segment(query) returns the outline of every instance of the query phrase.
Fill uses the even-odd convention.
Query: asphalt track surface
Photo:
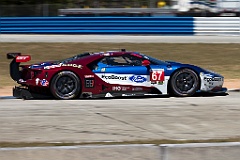
[[[95,42],[100,43],[98,42],[107,43],[119,43],[123,42],[136,43],[240,43],[240,35],[236,35],[228,36],[230,35],[214,36],[165,36],[147,35],[149,36],[143,35],[139,35],[135,36],[131,35],[35,35],[27,34],[29,35],[19,34],[0,34],[0,42],[38,42],[36,43],[43,42],[87,42],[85,43]]]
[[[138,140],[161,139],[212,139],[234,137],[238,137],[240,132],[240,127],[239,123],[240,119],[240,92],[229,92],[229,95],[200,95],[193,97],[184,98],[168,97],[164,96],[156,97],[136,97],[112,98],[94,99],[72,100],[27,100],[15,99],[11,97],[0,97],[0,141],[17,142],[86,142],[127,141]]]
[[[239,137],[240,129],[239,123],[240,119],[240,92],[230,92],[229,95],[221,96],[204,95],[195,97],[183,98],[165,97],[145,98],[141,97],[129,98],[105,99],[69,100],[70,101],[52,100],[27,100],[15,99],[11,97],[0,97],[0,141],[19,142],[82,142],[117,141],[147,140],[152,139],[210,139],[234,137]],[[121,42],[140,43],[240,43],[240,36],[132,36],[110,35],[18,35],[12,35],[0,34],[0,42],[108,42],[117,43]]]

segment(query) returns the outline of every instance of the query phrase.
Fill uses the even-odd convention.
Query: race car
[[[54,97],[58,99],[69,99],[84,98],[107,97],[157,95],[167,95],[183,97],[192,96],[198,92],[206,92],[223,93],[227,91],[227,89],[223,87],[224,77],[212,71],[201,68],[197,66],[170,61],[163,61],[141,53],[123,49],[119,51],[110,51],[94,53],[83,53],[63,60],[43,62],[37,64],[27,65],[20,65],[20,63],[30,61],[31,57],[30,55],[23,55],[20,53],[7,53],[7,59],[13,59],[10,65],[10,77],[20,85],[13,87],[13,97],[28,99],[39,97]]]

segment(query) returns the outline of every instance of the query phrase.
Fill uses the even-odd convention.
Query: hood
[[[204,72],[202,73],[207,74],[210,76],[215,77],[223,77],[223,76],[213,71],[207,69],[201,68],[201,67],[189,64],[185,64],[173,61],[165,61],[168,63],[172,65],[172,67],[176,69],[176,68],[185,67],[190,68],[194,70],[198,73]]]
[[[173,65],[181,65],[179,66],[184,65],[183,63],[172,61],[165,61],[165,62],[170,64]]]

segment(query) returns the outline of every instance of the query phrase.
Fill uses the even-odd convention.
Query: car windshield
[[[89,55],[91,54],[87,52],[85,53],[79,54],[69,58],[55,62],[58,64],[62,63],[63,64],[70,62],[74,60],[81,59],[81,58]]]
[[[137,53],[140,54],[142,56],[146,59],[147,59],[154,64],[159,65],[165,64],[165,65],[169,64],[167,62],[157,59],[147,55],[141,53]]]

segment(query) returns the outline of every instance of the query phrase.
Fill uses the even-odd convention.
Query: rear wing
[[[21,53],[7,53],[7,59],[13,59],[17,57],[17,56],[21,56]]]
[[[31,56],[29,55],[21,55],[21,53],[7,53],[7,59],[13,59],[11,63],[10,64],[10,75],[12,79],[18,82],[21,78],[21,74],[19,70],[19,66],[21,62],[27,62],[31,60]]]
[[[21,53],[7,53],[7,59],[15,59],[15,61],[20,63],[23,62],[27,62],[31,60],[31,56],[29,55],[21,55]]]

